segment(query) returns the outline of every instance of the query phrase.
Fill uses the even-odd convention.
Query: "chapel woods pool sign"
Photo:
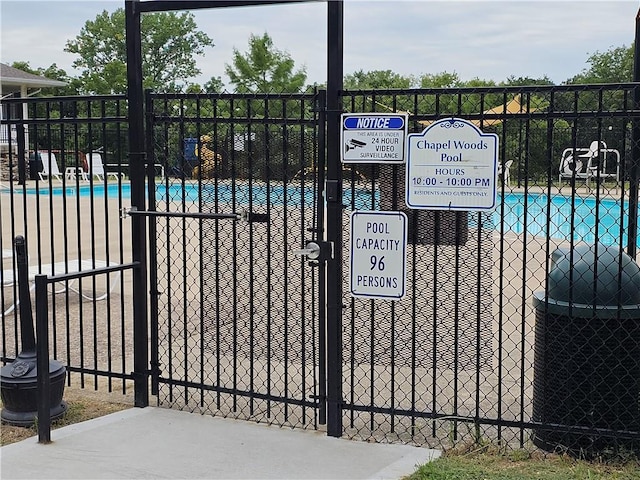
[[[407,143],[406,186],[406,203],[409,208],[418,209],[479,211],[493,210],[496,206],[497,194],[497,162],[498,140],[496,134],[487,134],[478,129],[474,124],[460,118],[451,118],[437,121],[430,125],[421,133],[408,134]]]

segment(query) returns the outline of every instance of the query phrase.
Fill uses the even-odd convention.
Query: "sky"
[[[545,75],[556,83],[561,83],[583,71],[591,54],[634,43],[635,18],[640,6],[637,0],[571,1],[561,0],[344,0],[344,73],[389,69],[403,76],[455,72],[463,80],[479,79],[500,82],[511,76],[539,78]],[[194,80],[201,84],[218,75],[229,86],[224,67],[232,62],[233,48],[247,52],[249,35],[269,33],[277,49],[289,53],[297,67],[305,66],[310,84],[326,82],[327,5],[323,2],[298,4],[193,10],[197,26],[214,40],[215,45],[196,59],[202,74]],[[92,20],[105,9],[110,12],[124,6],[124,0],[0,0],[0,62],[9,64],[15,61],[27,61],[32,68],[47,67],[54,63],[72,76],[80,73],[71,66],[77,56],[64,52],[65,42],[77,36],[87,20]]]

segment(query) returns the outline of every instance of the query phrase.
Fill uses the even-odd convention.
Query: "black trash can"
[[[623,444],[638,448],[640,431],[640,266],[617,247],[581,244],[572,249],[558,249],[553,253],[548,282],[548,295],[538,292],[534,294],[535,320],[535,341],[533,407],[533,420],[553,429],[534,429],[533,440],[538,447],[552,451],[558,449],[571,452],[597,451]]]

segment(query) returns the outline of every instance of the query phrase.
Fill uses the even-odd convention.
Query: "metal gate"
[[[283,425],[315,428],[323,422],[324,372],[324,303],[323,264],[308,257],[308,242],[322,244],[324,215],[320,186],[324,184],[324,150],[317,147],[324,143],[323,116],[316,105],[324,105],[324,96],[316,93],[293,95],[155,95],[147,94],[149,212],[150,256],[152,394],[157,395],[159,405]]]

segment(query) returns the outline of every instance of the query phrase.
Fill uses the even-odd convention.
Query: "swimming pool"
[[[610,199],[602,199],[596,202],[595,198],[576,197],[572,200],[571,196],[555,195],[549,200],[546,194],[506,194],[504,204],[504,215],[499,195],[498,206],[491,216],[496,229],[522,234],[526,231],[529,235],[546,237],[548,231],[550,238],[569,241],[573,236],[574,242],[582,241],[592,244],[596,240],[607,245],[619,245],[622,231],[622,246],[626,245],[627,239],[626,231],[628,210],[628,204],[624,201],[624,212],[621,211],[621,202]]]
[[[546,194],[532,194],[512,193],[504,195],[504,200],[498,195],[498,207],[491,214],[491,222],[496,230],[521,234],[525,232],[534,236],[549,236],[554,239],[581,241],[592,243],[597,239],[608,246],[620,244],[622,228],[622,245],[626,245],[627,203],[621,213],[621,201],[601,198],[598,203],[594,198],[572,197],[561,195],[553,195],[549,203]],[[192,183],[166,185],[160,183],[156,188],[158,202],[177,203],[187,202],[226,203],[241,206],[254,205],[263,207],[270,198],[270,205],[298,207],[303,203],[307,207],[313,207],[315,193],[311,187],[303,189],[296,185],[287,185],[256,183],[251,186],[244,182],[232,183],[222,182],[216,186],[207,184],[200,187]],[[380,193],[364,188],[344,188],[342,202],[350,208],[366,210],[379,208]],[[83,185],[78,188],[74,186],[64,189],[60,187],[40,189],[40,195],[62,195],[86,197],[92,194],[91,186]],[[106,197],[117,198],[120,191],[123,198],[130,198],[130,183],[107,184]],[[94,184],[93,194],[95,198],[105,197],[105,184]],[[470,226],[475,226],[478,215],[469,215]],[[35,194],[37,189],[27,189],[27,194]]]

